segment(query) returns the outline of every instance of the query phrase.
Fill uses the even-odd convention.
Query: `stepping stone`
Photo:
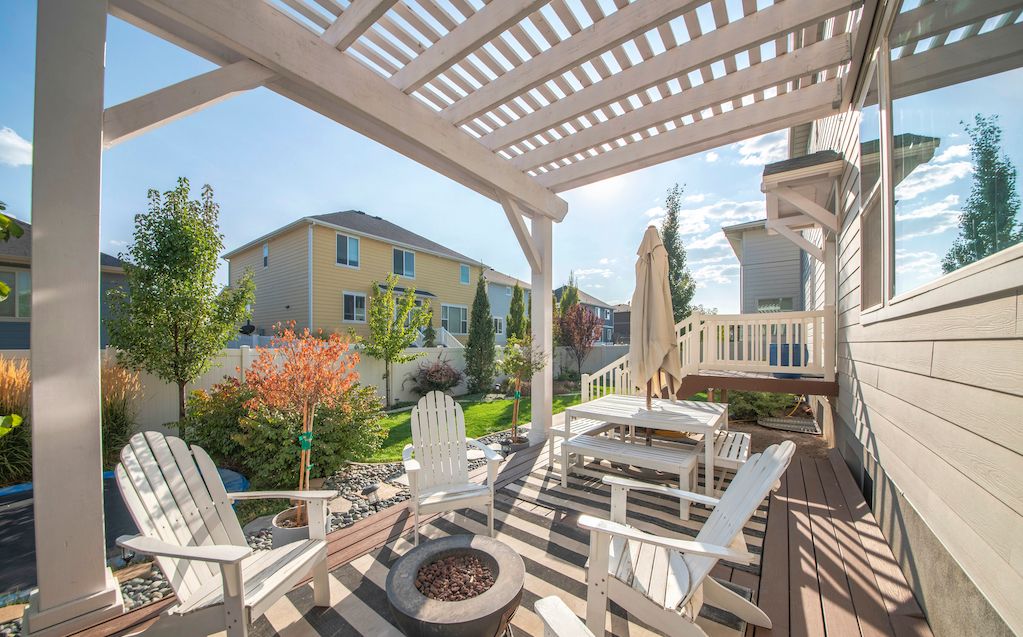
[[[390,481],[391,483],[398,484],[408,487],[409,485],[408,477],[406,473],[401,473],[399,476]]]
[[[347,512],[352,508],[352,504],[348,499],[339,496],[329,501],[327,507],[329,513],[338,513],[343,514]]]

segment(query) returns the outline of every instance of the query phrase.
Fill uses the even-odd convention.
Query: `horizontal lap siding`
[[[743,313],[757,313],[757,299],[779,297],[792,297],[795,309],[799,309],[802,300],[800,274],[800,249],[779,235],[768,235],[765,229],[756,229],[743,232],[742,253]]]
[[[840,393],[833,407],[840,439],[854,438],[886,474],[930,531],[1010,628],[1023,630],[1023,609],[1018,602],[1023,586],[1023,501],[1019,486],[1023,482],[1023,359],[1023,297],[1019,289],[971,302],[868,325],[860,323],[860,262],[858,160],[859,156],[858,115],[852,112],[817,122],[811,150],[837,149],[851,162],[839,185],[847,207],[838,241],[838,365]],[[940,575],[928,584],[928,568],[903,553],[900,557],[937,633],[961,629],[954,607],[932,593],[941,589]],[[899,524],[885,530],[889,540],[912,548],[911,538],[901,537]],[[811,260],[811,277],[819,276],[824,266]],[[878,490],[881,480],[875,477],[876,498],[896,498]]]
[[[373,282],[383,282],[393,269],[393,244],[366,237],[360,237],[360,268],[352,268],[336,265],[336,230],[316,225],[314,229],[313,254],[313,294],[314,326],[327,332],[354,330],[361,338],[369,338],[369,329],[366,323],[348,323],[342,321],[342,295],[344,291],[365,293],[368,299]],[[415,254],[415,279],[398,278],[398,287],[412,286],[418,291],[425,291],[436,295],[430,300],[433,307],[433,324],[438,330],[441,324],[440,308],[442,304],[462,305],[471,308],[477,278],[480,274],[480,267],[470,264],[470,285],[460,284],[460,262],[413,250]]]
[[[308,227],[302,225],[269,239],[269,267],[263,268],[263,244],[258,244],[230,258],[230,279],[232,285],[236,284],[247,271],[251,271],[256,288],[252,320],[257,329],[268,335],[272,334],[274,324],[294,321],[299,329],[307,327],[309,322],[308,285]]]

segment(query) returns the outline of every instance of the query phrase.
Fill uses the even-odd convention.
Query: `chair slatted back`
[[[119,489],[131,515],[143,535],[181,546],[226,545],[247,546],[246,539],[228,498],[221,478],[212,460],[201,447],[189,448],[181,439],[154,432],[134,434],[121,454],[121,460],[115,472]],[[217,564],[157,556],[157,561],[178,597],[183,600],[211,578],[221,578]]]
[[[726,547],[732,544],[768,494],[787,469],[795,450],[795,445],[789,440],[770,447],[760,454],[754,455],[739,469],[697,536],[696,541]],[[692,583],[700,583],[717,562],[717,558],[684,555]]]
[[[468,463],[464,416],[462,408],[451,396],[438,391],[433,391],[422,397],[411,413],[411,422],[414,456],[421,466],[419,481],[420,488],[468,484]]]

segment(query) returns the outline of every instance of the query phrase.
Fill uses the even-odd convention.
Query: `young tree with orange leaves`
[[[349,388],[358,381],[358,373],[353,370],[359,359],[359,354],[350,351],[350,341],[336,332],[324,337],[321,331],[314,335],[307,327],[297,334],[292,321],[285,327],[278,324],[269,348],[259,348],[257,357],[245,375],[246,382],[256,393],[248,406],[251,410],[261,406],[287,411],[296,411],[302,413],[302,429],[298,439],[301,449],[298,490],[307,490],[309,486],[314,416],[318,406],[335,406]],[[295,523],[300,526],[307,524],[305,503],[299,503]]]

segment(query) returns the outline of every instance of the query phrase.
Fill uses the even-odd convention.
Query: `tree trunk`
[[[385,408],[389,409],[392,403],[391,380],[391,374],[392,366],[390,361],[385,361],[385,368],[384,380],[385,384]]]
[[[186,382],[178,381],[178,392],[179,414],[179,434],[183,439],[185,436],[185,424],[184,420],[186,415],[186,411],[185,407],[186,403]]]

